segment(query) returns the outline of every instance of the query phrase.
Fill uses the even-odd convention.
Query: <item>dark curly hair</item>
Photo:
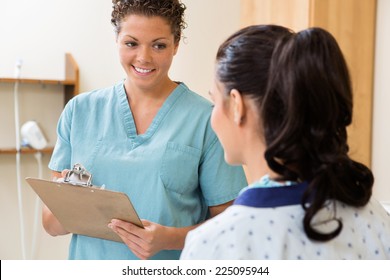
[[[371,170],[364,165],[351,159],[348,154],[347,134],[346,127],[352,123],[352,91],[348,68],[342,53],[334,37],[324,29],[312,28],[294,33],[283,27],[262,25],[248,27],[239,31],[222,44],[217,53],[217,78],[225,85],[227,94],[232,88],[256,102],[266,143],[266,150],[263,156],[271,169],[281,176],[276,180],[308,181],[308,187],[302,198],[301,204],[305,211],[303,225],[306,235],[313,240],[328,241],[337,236],[342,231],[342,221],[337,218],[335,212],[333,219],[339,224],[332,232],[319,232],[312,223],[316,214],[330,202],[336,200],[352,206],[359,207],[366,205],[371,196],[374,179]]]
[[[180,41],[182,34],[182,30],[186,28],[186,23],[184,19],[184,13],[186,6],[178,0],[113,0],[113,10],[111,16],[111,22],[115,29],[117,35],[121,30],[121,24],[124,19],[128,16],[134,14],[148,16],[148,17],[157,16],[164,18],[169,23],[176,42]]]

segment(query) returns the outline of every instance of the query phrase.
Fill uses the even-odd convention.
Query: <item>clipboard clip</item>
[[[67,172],[64,178],[64,182],[70,183],[76,185],[91,187],[92,185],[92,174],[86,170],[86,168],[82,165],[78,163],[76,163],[71,170]]]

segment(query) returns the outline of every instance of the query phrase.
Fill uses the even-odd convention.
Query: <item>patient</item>
[[[347,66],[339,46],[331,34],[321,28],[312,28],[296,33],[279,26],[261,25],[245,28],[232,35],[219,48],[216,61],[215,85],[210,93],[215,104],[212,115],[211,123],[225,150],[225,159],[231,165],[246,165],[249,178],[256,179],[242,191],[231,207],[188,234],[181,259],[390,259],[390,217],[379,203],[371,197],[374,178],[369,168],[349,158],[346,127],[352,122],[352,90]]]

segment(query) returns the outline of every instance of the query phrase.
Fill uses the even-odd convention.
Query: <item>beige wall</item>
[[[241,25],[244,26],[255,24],[275,24],[285,26],[295,31],[298,31],[308,27],[310,19],[308,15],[310,11],[310,1],[306,0],[241,0]]]
[[[80,88],[81,92],[111,85],[124,77],[123,73],[117,58],[115,39],[110,22],[111,0],[23,0],[19,1],[9,0],[0,0],[0,36],[1,40],[0,65],[0,77],[13,77],[15,60],[19,57],[23,59],[22,77],[56,79],[64,79],[64,52],[71,52],[79,65],[80,71]],[[239,0],[182,0],[187,6],[186,16],[188,27],[184,32],[186,39],[182,42],[171,69],[171,76],[174,80],[183,81],[191,88],[208,98],[208,91],[211,86],[214,60],[217,47],[229,34],[239,28]],[[0,259],[22,259],[21,250],[15,164],[15,155],[0,155],[0,218],[3,224],[0,234]],[[40,123],[51,144],[55,143],[55,128],[58,117],[62,109],[62,88],[58,86],[22,85],[20,91],[21,123],[30,119],[35,119]],[[0,88],[0,148],[15,147],[13,99],[13,84],[3,85]],[[69,236],[52,238],[40,228],[35,259],[67,259]],[[27,185],[23,183],[23,203],[26,222],[26,239],[27,257],[31,258],[32,236],[35,196]],[[22,177],[37,176],[37,165],[33,155],[22,155]],[[49,156],[44,155],[44,178],[51,177],[47,168]]]
[[[375,183],[374,194],[379,200],[388,202],[390,208],[390,185],[389,181],[390,167],[389,161],[390,157],[390,127],[389,123],[390,117],[390,82],[389,84],[390,73],[390,1],[386,0],[378,0],[377,14],[376,47],[374,75],[374,100],[373,113],[372,166],[375,176]]]

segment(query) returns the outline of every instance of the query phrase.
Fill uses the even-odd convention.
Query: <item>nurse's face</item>
[[[130,15],[124,19],[121,25],[121,29],[117,39],[120,61],[127,75],[127,80],[130,84],[143,90],[155,90],[162,86],[169,80],[168,73],[173,57],[177,53],[178,43],[175,43],[171,28],[167,21],[163,18],[158,16],[148,17],[140,15]]]
[[[242,163],[241,158],[241,151],[242,146],[240,146],[239,139],[240,135],[237,126],[234,122],[234,116],[232,104],[232,100],[226,96],[225,91],[224,85],[217,80],[215,80],[214,84],[210,92],[210,95],[214,104],[214,105],[211,117],[211,125],[217,136],[224,150],[225,161],[229,164],[233,165]]]

